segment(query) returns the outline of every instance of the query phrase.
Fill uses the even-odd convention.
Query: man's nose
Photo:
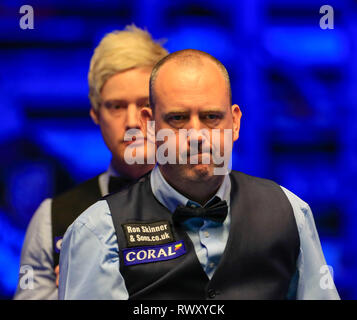
[[[199,148],[201,146],[203,142],[203,138],[201,134],[200,133],[201,128],[202,130],[202,125],[200,120],[199,117],[192,116],[187,126],[188,134],[188,139],[187,141],[189,146],[192,144],[197,144]]]
[[[131,103],[133,104],[129,104],[127,110],[127,117],[125,125],[126,125],[126,130],[135,128],[140,129],[141,127],[140,117],[140,113],[135,103]]]
[[[187,128],[185,128],[189,130],[191,129],[195,129],[193,130],[199,131],[201,128],[201,122],[199,118],[199,117],[194,115],[190,117],[190,121],[187,124]]]

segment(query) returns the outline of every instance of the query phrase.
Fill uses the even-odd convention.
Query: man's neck
[[[158,166],[162,175],[167,182],[172,187],[181,194],[190,200],[197,202],[203,206],[215,195],[223,182],[225,176],[213,176],[208,179],[197,180],[185,179],[182,177],[178,177],[170,174],[169,170],[165,170],[162,166]]]
[[[111,164],[113,168],[118,174],[118,175],[133,179],[138,179],[143,176],[154,168],[154,165],[144,164],[137,164],[129,165],[127,164],[123,161],[117,161],[113,158],[112,157]]]

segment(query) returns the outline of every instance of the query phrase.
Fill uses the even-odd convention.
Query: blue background
[[[148,29],[156,39],[167,38],[165,46],[171,52],[179,49],[194,48],[210,52],[225,64],[231,76],[234,102],[240,105],[243,114],[240,137],[234,148],[233,168],[257,176],[273,179],[293,192],[309,203],[313,211],[327,262],[333,267],[336,284],[342,299],[357,299],[356,259],[357,225],[357,200],[355,185],[357,174],[357,1],[315,1],[311,0],[269,1],[248,0],[244,1],[160,1],[156,0],[136,1],[65,1],[61,0],[31,1],[2,0],[0,6],[0,182],[0,298],[8,299],[12,297],[17,283],[21,247],[27,225],[41,201],[105,170],[110,160],[110,155],[101,138],[99,129],[90,121],[87,78],[89,63],[94,48],[106,33],[132,23]],[[32,5],[34,12],[34,30],[23,30],[19,27],[20,7],[24,4]],[[334,30],[322,30],[319,25],[322,15],[318,11],[324,3],[334,7]]]

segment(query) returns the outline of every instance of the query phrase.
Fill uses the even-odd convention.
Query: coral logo
[[[181,241],[170,243],[163,245],[157,245],[155,246],[125,249],[123,251],[124,260],[124,264],[128,266],[132,265],[162,261],[174,259],[186,253],[184,242],[181,239]]]

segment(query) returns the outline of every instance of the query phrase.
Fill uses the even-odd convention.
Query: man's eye
[[[170,122],[182,122],[186,120],[187,118],[187,116],[183,115],[171,115],[167,117],[167,121]]]
[[[184,116],[180,115],[175,115],[171,117],[171,120],[178,121],[184,120]]]
[[[126,108],[126,104],[125,103],[115,102],[107,102],[106,104],[105,102],[105,107],[110,110],[117,110],[124,109]]]
[[[218,120],[222,118],[219,114],[206,114],[204,117],[204,119],[211,121],[216,120]]]
[[[147,99],[140,99],[136,102],[137,108],[150,107],[149,100]]]
[[[166,118],[166,122],[170,124],[170,125],[174,127],[179,128],[185,125],[185,124],[189,117],[188,115],[174,114],[172,115],[168,115]]]
[[[141,103],[136,106],[139,108],[141,108],[148,107],[149,109],[150,105],[147,101],[147,103]]]

